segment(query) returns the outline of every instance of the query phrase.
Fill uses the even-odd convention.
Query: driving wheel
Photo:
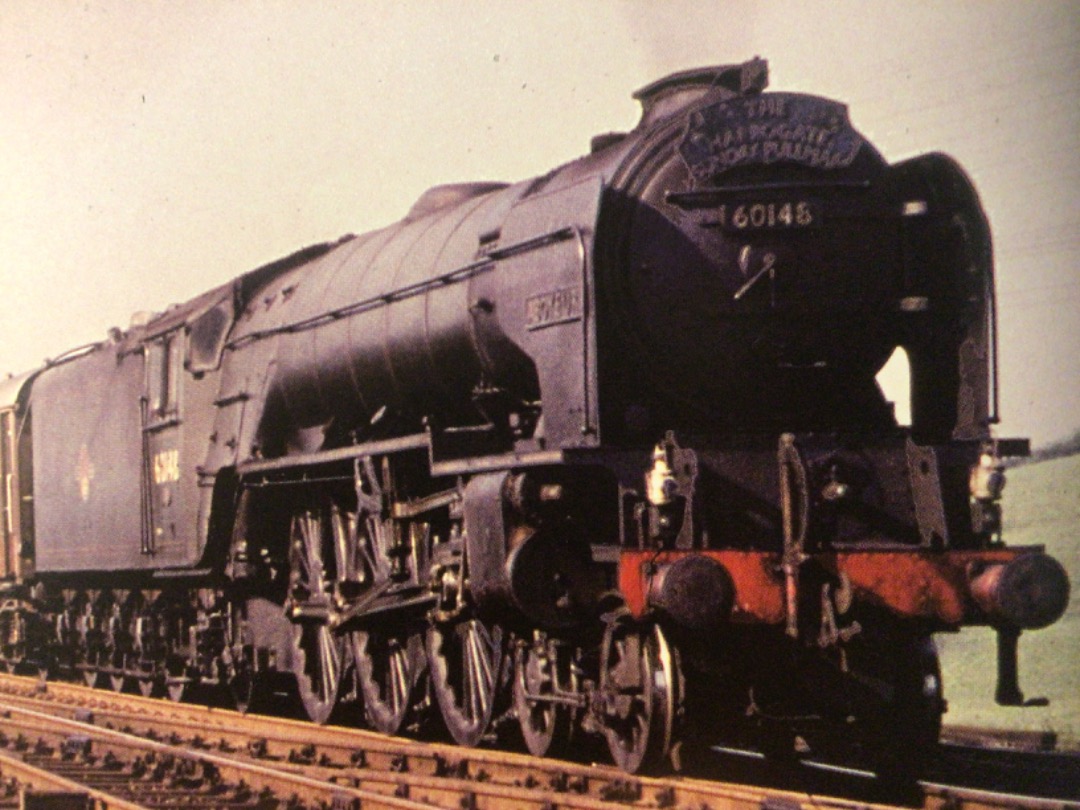
[[[500,667],[502,663],[502,630],[497,626],[490,627],[480,620],[465,613],[452,621],[434,623],[427,632],[427,654],[433,690],[444,722],[453,739],[461,745],[471,747],[479,743],[488,729],[493,715]]]
[[[371,628],[364,631],[356,631],[352,635],[356,675],[368,721],[374,729],[389,735],[399,735],[408,722],[416,700],[417,687],[426,671],[427,664],[422,635],[404,630],[396,632]]]
[[[301,702],[309,719],[320,724],[328,721],[337,703],[341,684],[345,640],[331,629],[329,619],[333,604],[333,590],[340,565],[338,543],[331,529],[329,504],[302,509],[293,516],[290,537],[289,557],[290,567],[289,617],[292,623],[292,668]]]

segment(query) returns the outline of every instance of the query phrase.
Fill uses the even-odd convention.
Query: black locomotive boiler
[[[605,740],[616,763],[628,771],[659,765],[698,741],[729,739],[787,757],[798,747],[869,751],[879,769],[910,770],[937,739],[945,704],[932,633],[988,624],[1000,633],[999,702],[1020,703],[1015,654],[1019,631],[1051,624],[1064,612],[1070,586],[1061,566],[1036,548],[1007,548],[1000,540],[1002,457],[1026,453],[1026,440],[996,440],[993,280],[989,227],[971,182],[949,157],[932,153],[891,166],[850,123],[845,105],[812,95],[766,92],[766,64],[759,60],[672,75],[638,92],[644,116],[632,132],[596,137],[591,154],[525,182],[433,188],[394,226],[302,250],[0,385],[4,517],[0,657],[4,663],[177,698],[217,685],[245,709],[292,689],[312,721],[364,722],[386,733],[414,732],[439,719],[457,742],[472,746],[517,727],[533,754],[572,753],[590,735]],[[899,424],[875,377],[898,348],[910,365],[910,424]]]

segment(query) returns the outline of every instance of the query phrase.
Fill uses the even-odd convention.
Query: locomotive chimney
[[[757,56],[742,64],[716,66],[689,70],[669,75],[638,90],[632,96],[642,104],[642,117],[637,127],[646,127],[680,110],[715,88],[722,88],[735,95],[750,95],[761,92],[768,86],[768,68],[767,61]]]

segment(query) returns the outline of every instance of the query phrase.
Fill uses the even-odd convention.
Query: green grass
[[[986,628],[972,628],[938,637],[945,691],[949,706],[945,724],[1057,732],[1060,746],[1080,749],[1080,595],[1077,591],[1080,571],[1080,454],[1010,469],[1004,496],[1004,539],[1009,546],[1042,545],[1065,566],[1074,588],[1067,612],[1060,621],[1046,629],[1026,632],[1021,636],[1019,656],[1021,688],[1026,698],[1046,697],[1051,701],[1048,707],[999,707],[993,699],[996,676],[996,643],[994,631]]]

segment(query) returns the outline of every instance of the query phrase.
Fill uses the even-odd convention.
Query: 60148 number
[[[717,223],[720,227],[731,230],[804,228],[817,226],[820,219],[816,206],[808,201],[783,201],[779,202],[762,202],[720,205],[716,210]]]

